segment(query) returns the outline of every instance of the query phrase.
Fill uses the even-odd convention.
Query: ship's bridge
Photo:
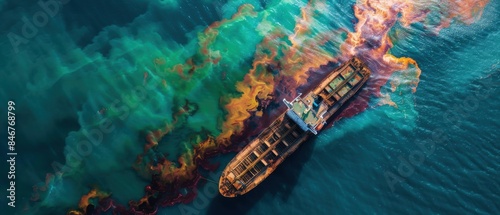
[[[347,99],[351,97],[354,91],[352,89],[359,88],[364,77],[368,77],[370,73],[362,64],[358,59],[354,58],[345,64],[335,72],[328,75],[322,83],[320,83],[316,89],[305,96],[301,98],[301,94],[289,103],[286,99],[283,100],[289,110],[285,113],[304,131],[310,131],[315,134],[319,131],[326,122],[325,120],[331,117]]]
[[[289,109],[286,114],[294,121],[295,121],[300,128],[305,131],[310,131],[315,134],[317,134],[317,132],[322,125],[327,123],[326,122],[323,117],[324,113],[328,110],[328,105],[324,103],[322,97],[320,97],[311,92],[306,96],[302,98],[301,94],[289,103],[286,99],[283,100]]]

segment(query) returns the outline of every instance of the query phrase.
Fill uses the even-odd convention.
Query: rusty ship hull
[[[305,96],[300,95],[292,101],[283,100],[289,109],[279,116],[269,127],[264,130],[234,157],[229,163],[223,171],[219,181],[219,192],[226,197],[234,197],[245,194],[254,188],[270,175],[280,164],[304,142],[312,135],[316,135],[332,116],[340,109],[343,104],[356,94],[362,87],[368,79],[371,73],[364,63],[357,58],[353,58],[332,71],[325,77],[321,83]]]

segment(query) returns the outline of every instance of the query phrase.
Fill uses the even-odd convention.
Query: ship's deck
[[[340,107],[345,101],[354,95],[368,79],[370,72],[358,59],[354,58],[340,67],[330,73],[318,86],[318,87],[304,97],[298,97],[290,102],[284,101],[289,109],[253,140],[231,161],[223,172],[219,186],[219,190],[224,196],[231,197],[244,194],[255,187],[262,181],[288,156],[312,133],[316,134],[326,122]]]
[[[272,123],[273,124],[250,143],[253,147],[247,149],[245,153],[236,157],[238,161],[231,165],[231,169],[225,173],[227,180],[223,182],[223,187],[228,190],[240,189],[247,186],[256,178],[266,171],[268,167],[274,166],[276,162],[283,160],[290,148],[294,148],[306,133],[306,132],[301,129],[287,116],[284,113],[279,119]]]

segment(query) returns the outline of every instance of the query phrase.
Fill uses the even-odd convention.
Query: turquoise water
[[[452,213],[497,214],[500,210],[500,171],[498,78],[500,62],[499,3],[479,1],[432,1],[417,3],[401,1],[368,1],[372,9],[363,1],[159,1],[136,0],[127,2],[74,1],[68,1],[30,35],[23,31],[26,17],[30,19],[43,9],[35,3],[0,1],[2,38],[0,43],[2,58],[0,62],[0,102],[16,101],[16,208],[6,207],[8,199],[2,198],[0,202],[9,214],[57,214],[90,212],[89,204],[109,214],[113,211],[128,214],[132,209],[167,214],[444,214]],[[266,121],[279,113],[280,99],[296,96],[296,88],[305,89],[322,77],[321,65],[335,66],[354,55],[361,57],[374,72],[370,82],[333,125],[306,143],[280,166],[268,179],[247,195],[229,200],[217,194],[217,181],[222,170],[246,137],[256,133]],[[80,200],[93,189],[98,190],[88,203]],[[153,198],[144,188],[149,185],[154,191]],[[6,190],[7,181],[2,179],[0,189]],[[220,164],[219,168],[210,168],[210,164]]]

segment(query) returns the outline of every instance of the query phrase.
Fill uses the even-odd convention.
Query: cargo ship
[[[219,192],[226,197],[234,197],[245,194],[257,186],[265,179],[292,153],[304,142],[312,135],[317,135],[330,118],[352,97],[358,92],[368,79],[371,73],[367,66],[357,58],[353,58],[330,72],[314,89],[304,96],[301,94],[291,101],[283,100],[288,109],[282,114],[245,147],[231,160],[222,173],[219,182]]]

